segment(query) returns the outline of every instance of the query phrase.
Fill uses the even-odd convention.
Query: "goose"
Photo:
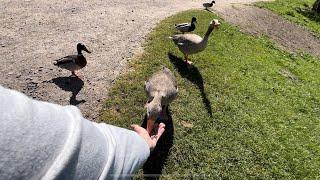
[[[192,17],[191,23],[187,23],[175,24],[175,28],[181,32],[183,33],[187,32],[191,32],[195,30],[195,23],[197,23],[197,21],[196,17]]]
[[[58,68],[66,69],[72,72],[72,75],[78,77],[75,72],[76,71],[81,69],[87,65],[87,62],[85,57],[83,56],[82,51],[82,50],[88,52],[86,53],[91,53],[86,47],[84,44],[80,43],[78,43],[77,46],[77,50],[78,54],[76,55],[71,55],[55,60],[54,65],[60,67]]]
[[[203,3],[203,8],[204,6],[206,10],[207,9],[213,6],[214,3],[215,5],[215,1],[210,2],[212,3]]]
[[[159,71],[153,74],[145,83],[145,89],[148,96],[148,101],[145,105],[146,110],[147,108],[147,130],[150,135],[152,131],[156,120],[160,113],[167,108],[172,101],[176,98],[178,91],[176,80],[173,74],[168,68],[164,67]]]
[[[220,24],[218,20],[214,19],[214,20],[210,22],[208,29],[203,38],[195,34],[180,34],[174,35],[168,38],[171,38],[179,49],[184,55],[184,59],[187,64],[187,65],[191,65],[193,63],[190,61],[188,61],[188,55],[189,55],[201,52],[202,51],[206,48],[209,36],[215,27],[218,27]]]

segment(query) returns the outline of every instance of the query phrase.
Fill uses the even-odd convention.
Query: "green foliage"
[[[320,37],[320,14],[313,11],[312,10],[313,3],[317,0],[274,0],[276,1],[266,2],[260,2],[255,4],[259,7],[261,7],[266,8],[277,13],[287,19],[291,21],[301,25],[309,29],[310,31],[315,32],[318,37]]]
[[[195,68],[189,72],[184,69],[175,68],[168,57],[168,52],[179,57],[183,57],[168,37],[176,32],[173,27],[174,23],[187,22],[193,16],[197,16],[198,24],[195,33],[203,35],[210,21],[217,16],[205,11],[194,10],[184,12],[173,16],[161,22],[150,35],[145,46],[145,54],[131,62],[129,71],[117,80],[109,93],[109,97],[106,101],[105,109],[101,114],[100,121],[128,128],[133,123],[141,124],[143,116],[146,111],[143,106],[147,99],[144,90],[144,82],[153,72],[158,71],[163,64],[171,69],[177,77],[179,92],[178,98],[170,107],[173,117],[175,130],[174,137],[174,143],[163,171],[163,179],[175,179],[181,177],[229,178],[235,179],[254,178],[300,178],[305,177],[314,178],[320,176],[320,90],[320,60],[307,54],[290,54],[279,49],[265,37],[257,38],[241,33],[238,29],[222,21],[220,28],[214,31],[209,40],[208,46],[204,52],[190,56]],[[207,113],[212,109],[212,117]],[[185,122],[194,126],[184,126]]]

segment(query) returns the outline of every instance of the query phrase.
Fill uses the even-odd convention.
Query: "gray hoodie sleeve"
[[[147,144],[136,132],[101,123],[99,124],[87,120],[83,118],[78,108],[71,106],[62,106],[33,100],[18,92],[6,89],[0,86],[0,179],[129,179],[131,174],[135,172],[141,167],[148,157],[150,152]]]

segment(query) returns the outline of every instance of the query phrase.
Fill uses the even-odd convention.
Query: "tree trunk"
[[[318,13],[320,13],[320,0],[316,0],[313,6],[312,10]]]

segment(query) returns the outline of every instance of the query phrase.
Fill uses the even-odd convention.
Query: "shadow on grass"
[[[72,92],[72,96],[70,97],[70,101],[69,101],[71,105],[78,105],[78,104],[86,102],[85,100],[80,100],[79,102],[76,98],[77,95],[81,90],[84,84],[84,82],[80,79],[76,77],[58,77],[51,80],[54,83],[63,90],[66,91]]]
[[[166,108],[165,113],[166,111],[164,118],[158,118],[156,122],[161,124],[161,122],[165,124],[165,130],[163,134],[159,140],[158,139],[157,145],[153,151],[151,152],[149,157],[143,167],[144,177],[146,179],[159,179],[162,173],[163,168],[169,155],[170,150],[173,145],[174,131],[173,123],[171,114],[168,108]],[[144,120],[142,124],[142,127],[146,128],[147,122],[147,117],[145,114]]]
[[[169,58],[171,62],[175,67],[179,73],[182,77],[187,79],[193,83],[193,84],[197,85],[199,90],[200,90],[202,98],[202,100],[209,115],[212,117],[212,110],[211,103],[208,98],[204,90],[204,84],[202,76],[197,68],[198,67],[192,66],[191,70],[190,68],[189,70],[188,68],[183,60],[183,59],[180,58],[176,56],[169,52],[168,55]]]
[[[312,21],[319,23],[320,23],[320,14],[314,11],[310,8],[309,7],[307,8],[296,8],[296,11],[300,14],[304,16]]]

